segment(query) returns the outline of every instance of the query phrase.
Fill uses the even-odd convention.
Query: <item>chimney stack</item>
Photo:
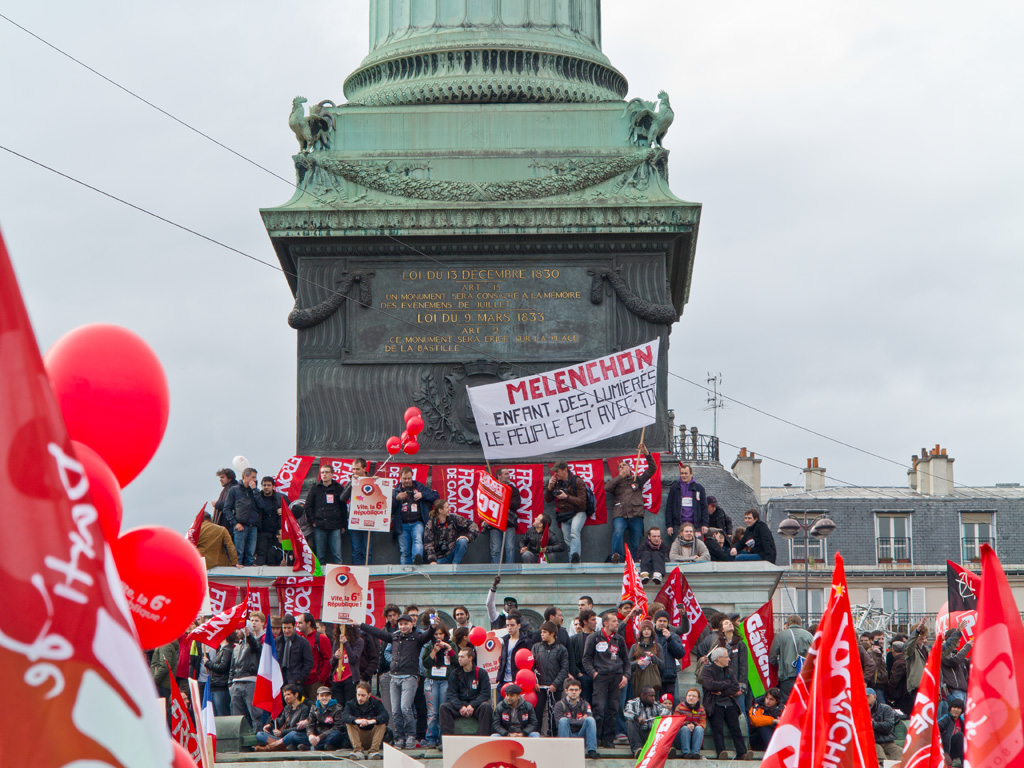
[[[731,469],[735,477],[753,489],[759,504],[763,503],[761,484],[761,459],[755,457],[754,452],[748,452],[745,447],[740,449],[739,455],[733,463]]]
[[[804,478],[805,490],[810,491],[823,490],[825,487],[825,477],[826,469],[819,467],[819,457],[807,458],[807,467],[803,470]]]
[[[924,495],[933,496],[949,496],[953,494],[954,487],[953,466],[954,459],[948,456],[946,450],[937,443],[933,450],[922,449],[922,454],[919,460],[915,461],[915,467],[911,479],[911,487],[915,487],[916,479],[916,490]]]

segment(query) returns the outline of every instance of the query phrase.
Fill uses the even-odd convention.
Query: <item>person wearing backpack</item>
[[[588,490],[584,480],[571,472],[567,462],[560,460],[555,463],[544,492],[545,502],[554,503],[556,521],[561,528],[563,540],[569,542],[570,563],[579,563],[581,559],[581,550],[582,530],[588,515]]]
[[[782,698],[780,702],[784,705],[795,684],[807,652],[812,642],[812,635],[802,628],[802,620],[799,615],[793,614],[787,618],[786,627],[781,633],[776,634],[769,650],[769,663],[777,668],[778,684]]]

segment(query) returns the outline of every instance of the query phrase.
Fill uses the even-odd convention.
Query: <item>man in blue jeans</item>
[[[581,696],[581,683],[573,678],[569,678],[565,685],[565,693],[560,701],[554,706],[554,718],[556,722],[558,738],[583,738],[587,759],[599,758],[600,754],[596,751],[597,741],[596,721],[592,715],[590,706]]]
[[[315,554],[322,564],[342,564],[342,535],[347,527],[347,509],[342,499],[343,488],[333,477],[332,466],[324,464],[320,468],[320,481],[313,486],[307,495],[305,506],[305,515],[313,526]]]
[[[353,565],[369,565],[372,561],[372,542],[369,531],[350,530],[349,535]],[[347,508],[351,501],[351,496],[353,485],[359,478],[368,477],[367,463],[364,458],[358,457],[352,461],[350,481],[344,487],[342,493],[342,500]]]
[[[646,461],[646,469],[638,476],[634,473],[630,464],[624,460],[619,462],[617,475],[606,483],[606,494],[613,519],[612,554],[624,560],[624,536],[628,528],[631,553],[634,557],[639,557],[639,550],[643,533],[645,508],[643,494],[644,485],[652,478],[656,468],[653,458],[642,442],[638,447],[643,454]]]
[[[254,565],[259,525],[259,513],[255,501],[255,491],[258,473],[254,468],[248,468],[243,472],[241,484],[232,486],[226,496],[223,506],[222,519],[232,531],[233,539],[240,563],[245,566]]]
[[[553,464],[552,473],[545,487],[544,498],[546,503],[554,503],[556,520],[562,532],[563,539],[569,547],[570,563],[579,563],[581,559],[581,551],[582,531],[586,521],[587,489],[583,479],[572,473],[567,462],[561,459]]]
[[[408,467],[403,467],[400,474],[400,481],[393,492],[392,515],[392,530],[398,533],[400,563],[421,565],[423,561],[423,535],[433,503],[439,498],[438,493],[413,479],[413,470]]]

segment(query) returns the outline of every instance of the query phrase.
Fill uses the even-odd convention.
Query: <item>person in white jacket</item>
[[[705,544],[695,536],[694,526],[690,523],[685,523],[681,526],[679,534],[673,543],[670,550],[670,561],[687,563],[710,562],[710,554]]]

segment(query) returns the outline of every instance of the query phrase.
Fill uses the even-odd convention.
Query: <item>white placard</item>
[[[528,377],[467,388],[484,454],[489,459],[507,459],[547,454],[598,441],[655,423],[656,415],[659,338],[642,345],[598,359]]]
[[[370,568],[363,566],[327,565],[323,567],[324,577],[324,587],[322,613],[321,617],[324,622],[346,624],[359,624],[366,621],[367,603],[369,594]]]
[[[580,738],[493,738],[474,736],[444,736],[443,768],[478,768],[491,765],[510,766],[534,765],[543,768],[554,766],[561,768],[583,768],[585,764],[584,749],[584,740]]]
[[[352,489],[350,500],[348,527],[352,529],[379,532],[389,532],[391,523],[392,493],[397,483],[394,478],[374,477],[351,477]]]

